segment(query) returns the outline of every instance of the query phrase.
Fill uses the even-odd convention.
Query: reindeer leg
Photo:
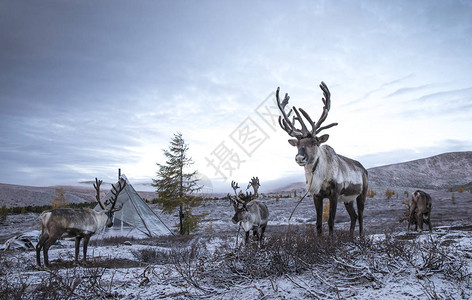
[[[257,229],[253,231],[253,235],[256,236],[256,240],[259,241],[260,241],[260,238],[259,229]]]
[[[321,235],[322,233],[322,224],[323,204],[323,200],[322,196],[318,195],[315,195],[313,196],[316,213],[316,226],[318,235]]]
[[[43,233],[40,238],[36,246],[36,254],[37,266],[40,267],[41,267],[41,261],[40,257],[41,253],[41,249],[45,246],[44,245],[48,238],[49,237],[48,234],[43,232]]]
[[[75,260],[74,264],[77,265],[78,265],[78,258],[79,252],[80,242],[82,238],[81,236],[76,236],[75,239]]]
[[[432,233],[432,226],[431,222],[430,213],[428,213],[428,224],[430,233]]]
[[[328,221],[329,235],[331,239],[333,237],[334,229],[334,222],[336,213],[337,205],[337,197],[335,196],[331,196],[329,199],[330,202],[329,215]]]
[[[49,237],[47,241],[45,243],[43,247],[43,248],[44,261],[45,267],[49,268],[48,251],[51,245],[52,245],[56,242],[57,238],[53,237]]]
[[[412,201],[412,203],[409,209],[408,226],[407,230],[407,234],[409,234],[410,228],[412,221],[413,216],[414,218],[414,212],[416,208],[416,202],[414,201]]]
[[[416,215],[417,219],[417,221],[419,228],[419,233],[422,234],[423,230],[423,214],[420,210],[419,208],[418,211]]]
[[[88,235],[84,237],[83,248],[83,261],[84,265],[86,263],[87,251],[88,244],[91,237],[92,236]]]
[[[349,214],[351,220],[350,231],[350,237],[352,240],[354,231],[357,218],[356,211],[355,213],[354,207],[354,203],[352,202],[344,202],[344,204]]]
[[[264,231],[265,233],[266,226],[262,226],[264,227],[261,227],[260,244],[262,245],[263,243]]]
[[[363,235],[363,213],[365,204],[366,194],[367,193],[362,193],[362,194],[358,196],[356,200],[357,204],[357,208],[359,221],[359,236],[362,237]]]
[[[245,244],[247,244],[249,239],[249,231],[246,231],[245,234]]]

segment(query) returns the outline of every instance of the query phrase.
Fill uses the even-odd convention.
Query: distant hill
[[[70,203],[74,203],[95,202],[96,191],[90,187],[73,187],[69,186],[47,187],[35,187],[18,185],[4,184],[0,184],[0,206],[5,205],[8,207],[37,206],[50,205],[55,197],[57,188],[61,188],[64,190],[66,201]],[[145,199],[150,200],[158,196],[153,192],[144,192],[138,191],[138,194]],[[110,188],[105,185],[101,192],[101,197],[103,198]]]
[[[472,183],[472,151],[466,152],[456,152],[446,153],[426,158],[400,163],[376,167],[368,169],[369,177],[369,186],[396,187],[409,187],[427,189],[443,189],[456,188],[460,186],[467,187]],[[290,191],[304,189],[306,184],[303,182],[297,182],[284,187],[279,191]]]
[[[472,151],[466,152],[454,152],[442,154],[422,159],[372,168],[368,169],[369,175],[369,184],[374,186],[411,187],[427,189],[447,189],[455,186],[464,185],[472,182]]]

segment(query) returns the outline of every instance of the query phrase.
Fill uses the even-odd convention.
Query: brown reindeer
[[[409,233],[410,225],[416,221],[416,226],[419,226],[419,233],[422,234],[423,230],[423,223],[428,224],[430,233],[432,232],[431,215],[432,200],[429,194],[421,190],[416,190],[412,195],[412,199],[411,204],[409,207],[409,211],[408,226],[407,233]]]
[[[323,100],[324,105],[322,114],[318,121],[314,122],[302,108],[298,109],[294,107],[287,113],[284,108],[288,103],[290,98],[287,93],[281,103],[279,96],[279,88],[277,88],[276,95],[277,103],[282,116],[279,116],[279,124],[290,136],[296,138],[289,140],[290,145],[297,147],[298,152],[295,158],[296,162],[305,168],[306,188],[313,196],[317,216],[316,221],[317,230],[320,235],[322,230],[323,199],[328,197],[330,205],[328,224],[330,237],[333,235],[334,222],[338,201],[343,202],[350,216],[351,221],[350,232],[352,237],[357,218],[359,222],[359,234],[363,235],[363,213],[368,185],[368,173],[361,163],[346,157],[337,154],[329,145],[320,145],[328,140],[329,135],[318,135],[321,131],[337,125],[337,123],[321,126],[327,117],[330,109],[330,93],[325,83],[321,82],[320,87],[324,94]],[[307,120],[311,127],[310,131],[305,124],[303,117]],[[357,215],[354,208],[354,199],[357,204]],[[301,128],[295,128],[296,121],[300,124]],[[290,120],[290,114],[294,112],[293,120]]]
[[[264,233],[266,229],[268,221],[269,213],[267,206],[263,203],[256,200],[258,196],[259,180],[257,177],[253,177],[249,183],[247,189],[251,186],[253,187],[254,193],[253,195],[251,192],[244,194],[241,190],[238,194],[237,190],[239,187],[236,182],[232,181],[231,185],[235,193],[235,197],[233,199],[228,193],[228,197],[233,204],[235,213],[231,221],[235,224],[240,223],[245,232],[245,242],[248,243],[250,230],[260,243],[262,245]]]
[[[88,243],[92,235],[106,226],[111,227],[113,224],[113,216],[115,212],[121,209],[121,207],[115,209],[115,205],[119,194],[126,186],[126,182],[121,179],[116,186],[112,186],[112,191],[113,196],[111,199],[112,206],[106,210],[100,200],[100,186],[103,181],[95,179],[96,183],[94,184],[97,194],[96,199],[103,211],[96,211],[88,208],[83,209],[60,208],[42,212],[40,224],[42,231],[38,244],[36,246],[36,251],[37,267],[41,266],[40,256],[41,248],[43,251],[45,267],[49,267],[48,254],[49,249],[60,237],[64,235],[75,238],[75,264],[78,264],[79,247],[81,239],[84,238],[83,247],[83,261],[85,264]]]

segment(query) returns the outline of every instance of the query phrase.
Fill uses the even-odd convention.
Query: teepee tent
[[[121,178],[125,180],[127,184],[123,190],[119,195],[116,204],[116,208],[122,206],[122,209],[114,213],[114,227],[107,229],[113,235],[139,236],[143,234],[149,237],[164,235],[169,235],[173,234],[171,231],[151,209],[139,195],[129,182],[125,175],[121,175]],[[101,201],[107,209],[111,204],[109,200],[112,196],[111,190]],[[94,209],[96,210],[100,210],[99,204]]]

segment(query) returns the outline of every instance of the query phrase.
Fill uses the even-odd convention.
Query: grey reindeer
[[[100,200],[100,187],[102,180],[95,179],[94,187],[97,194],[96,199],[102,210],[96,211],[89,208],[81,209],[61,208],[45,211],[40,215],[40,225],[42,232],[38,243],[36,247],[36,252],[37,266],[41,268],[40,253],[43,249],[44,261],[45,267],[49,267],[48,252],[49,248],[63,235],[75,238],[75,264],[78,264],[79,246],[83,238],[83,261],[85,264],[88,244],[91,236],[102,229],[106,226],[111,227],[113,224],[113,217],[115,212],[122,208],[115,208],[115,206],[118,196],[126,185],[126,181],[122,179],[118,182],[117,186],[113,185],[112,190],[111,207],[106,210]]]
[[[432,201],[431,196],[427,193],[421,190],[416,190],[412,195],[411,205],[406,204],[409,206],[409,210],[408,225],[407,234],[409,233],[411,224],[415,224],[415,226],[419,226],[419,233],[422,234],[423,230],[423,223],[429,224],[428,225],[430,233],[432,232],[431,215]]]
[[[267,206],[263,203],[256,200],[258,196],[258,189],[260,185],[258,177],[253,177],[249,183],[247,189],[252,186],[254,193],[249,192],[244,194],[242,191],[236,192],[239,187],[237,182],[232,181],[231,185],[235,194],[234,198],[228,194],[228,197],[233,204],[235,213],[232,219],[233,224],[240,223],[245,233],[245,242],[247,245],[249,238],[249,234],[251,230],[256,237],[260,244],[262,244],[265,231],[268,223],[269,213]]]
[[[363,213],[368,185],[368,173],[361,163],[352,159],[339,155],[329,145],[323,145],[329,138],[329,134],[319,135],[321,131],[339,124],[334,122],[325,126],[321,126],[327,117],[330,109],[331,99],[331,94],[325,83],[321,82],[320,87],[324,95],[322,100],[324,105],[321,116],[316,123],[310,117],[302,108],[298,109],[294,107],[287,113],[285,108],[290,98],[287,93],[281,103],[279,96],[279,87],[276,91],[277,104],[281,113],[279,117],[279,125],[293,138],[288,141],[291,145],[297,147],[298,151],[294,160],[305,169],[306,185],[307,191],[313,195],[316,213],[316,226],[318,234],[322,233],[323,198],[328,198],[330,205],[328,224],[330,237],[332,236],[338,200],[343,202],[350,216],[351,223],[350,232],[352,238],[357,218],[359,222],[359,235],[363,235]],[[307,120],[311,127],[311,131],[306,127],[303,117]],[[354,199],[357,204],[357,215],[354,207]],[[301,128],[294,127],[298,121]],[[289,119],[293,111],[294,113],[292,120]]]

